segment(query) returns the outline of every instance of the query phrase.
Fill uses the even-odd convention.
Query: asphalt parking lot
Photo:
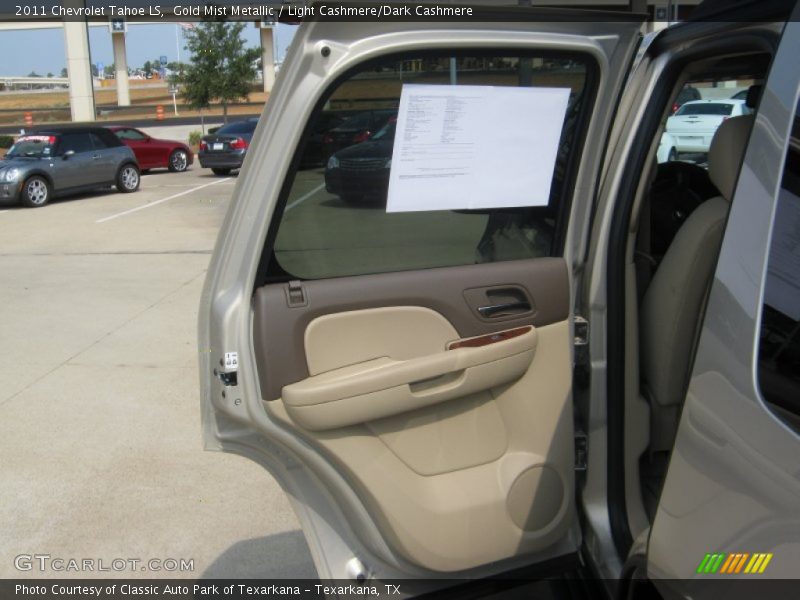
[[[257,465],[239,457],[201,450],[196,338],[197,304],[217,230],[224,216],[236,178],[217,178],[196,164],[185,174],[154,172],[143,177],[141,190],[135,194],[95,193],[57,201],[39,210],[0,205],[0,330],[4,342],[0,351],[0,578],[109,576],[98,572],[17,570],[14,559],[20,555],[48,555],[53,558],[102,560],[107,565],[115,559],[193,559],[194,570],[183,572],[124,570],[120,577],[314,577],[311,557],[287,498],[274,480]]]

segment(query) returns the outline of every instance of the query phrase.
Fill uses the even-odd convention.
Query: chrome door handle
[[[531,304],[526,301],[521,301],[517,302],[513,302],[477,307],[478,312],[484,317],[489,318],[494,317],[506,312],[527,312],[531,310]]]

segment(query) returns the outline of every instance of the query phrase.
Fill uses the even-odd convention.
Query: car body
[[[707,153],[712,139],[717,129],[724,120],[734,117],[749,114],[749,110],[746,105],[744,100],[723,99],[721,100],[702,100],[687,102],[680,107],[676,113],[667,120],[666,132],[674,139],[676,149],[678,153]]]
[[[139,168],[133,151],[122,143],[112,132],[102,127],[76,125],[66,126],[39,127],[19,137],[0,163],[0,200],[18,201],[29,207],[43,206],[54,198],[114,185],[122,192],[133,192],[139,188]]]
[[[396,109],[372,109],[368,110],[360,110],[348,117],[339,125],[328,130],[322,139],[323,149],[323,157],[326,161],[331,154],[349,146],[363,142],[367,140],[384,126],[397,113]]]
[[[249,119],[232,122],[221,127],[214,133],[207,135],[202,138],[197,156],[202,168],[211,168],[216,175],[227,175],[233,170],[241,168],[254,131],[258,122],[258,118],[249,118]]]
[[[133,150],[141,169],[146,170],[157,168],[167,168],[173,172],[183,172],[193,163],[194,155],[188,145],[179,141],[154,138],[139,129],[122,125],[107,126],[122,142]]]
[[[653,598],[789,597],[796,593],[799,538],[800,379],[797,368],[800,270],[792,256],[800,229],[800,144],[790,136],[800,93],[800,10],[780,2],[759,2],[759,22],[714,2],[697,6],[691,20],[641,37],[642,16],[596,15],[529,8],[476,8],[476,21],[398,22],[304,22],[296,34],[278,85],[260,124],[208,270],[199,315],[201,405],[206,449],[246,455],[274,475],[294,506],[321,577],[370,586],[399,581],[406,597],[448,585],[563,576],[584,565],[596,582],[587,597],[633,599]],[[347,97],[398,102],[397,145],[414,142],[414,152],[392,157],[387,209],[369,210],[332,199],[319,172],[298,170],[309,125],[328,99]],[[677,162],[664,169],[674,174],[654,205],[657,145],[673,99],[685,81],[732,81],[764,79],[763,101],[754,115],[732,116],[718,127],[708,152],[708,169]],[[688,169],[710,181],[711,197],[695,198],[681,189]],[[571,60],[554,91],[544,71],[545,60]],[[395,194],[424,197],[409,212],[392,209]],[[662,218],[676,221],[668,240],[651,240]],[[688,216],[672,196],[690,200]],[[555,166],[544,158],[555,147]]]
[[[331,155],[325,168],[325,183],[327,191],[339,196],[344,202],[356,202],[364,200],[385,198],[387,193],[396,126],[396,118],[392,117],[386,125],[367,141],[343,149]]]

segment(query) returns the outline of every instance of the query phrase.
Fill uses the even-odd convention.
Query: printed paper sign
[[[398,212],[536,206],[547,205],[560,138],[570,94],[569,88],[529,88],[482,86],[410,85],[403,85],[396,130],[386,212]]]

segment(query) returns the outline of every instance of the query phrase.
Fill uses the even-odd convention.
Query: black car
[[[688,102],[702,99],[699,90],[691,85],[688,85],[682,88],[672,106],[672,114],[676,113],[681,106]]]
[[[137,191],[140,183],[140,170],[133,151],[119,140],[115,134],[106,128],[85,125],[43,127],[35,129],[19,137],[0,163],[0,200],[18,201],[28,207],[42,207],[55,197],[116,185],[120,192],[127,193]]]
[[[343,111],[322,111],[318,116],[311,127],[311,132],[304,148],[301,160],[301,166],[306,167],[311,167],[319,165],[324,165],[329,155],[329,151],[325,146],[325,141],[330,130],[339,127],[355,114],[353,111],[347,110]]]
[[[215,175],[227,175],[233,170],[241,167],[259,119],[255,117],[244,120],[233,122],[223,126],[213,133],[203,137],[199,147],[198,158],[202,168],[211,168]]]
[[[336,152],[344,148],[367,141],[385,126],[389,120],[397,115],[397,109],[373,109],[364,110],[352,115],[339,125],[329,130],[323,137],[323,157],[326,159]]]
[[[345,202],[357,202],[362,200],[385,201],[387,195],[396,126],[396,118],[392,118],[383,128],[372,136],[370,140],[341,150],[329,158],[325,172],[325,185],[328,192],[337,195]]]

